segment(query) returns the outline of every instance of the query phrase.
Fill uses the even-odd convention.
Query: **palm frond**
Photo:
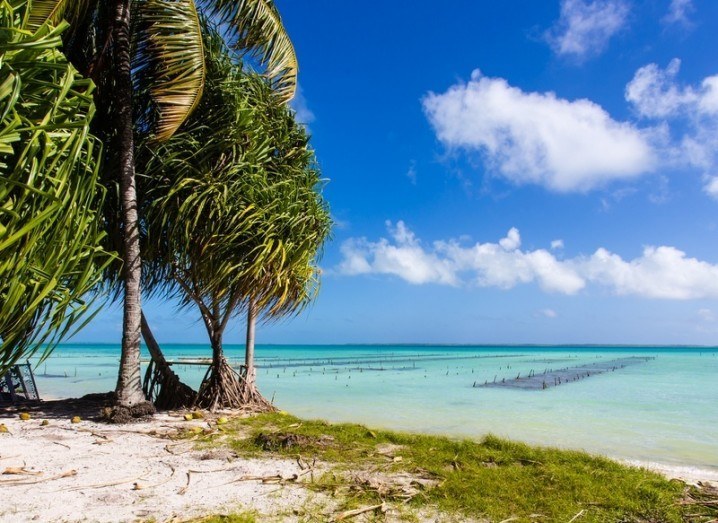
[[[27,27],[32,30],[38,29],[43,25],[47,23],[54,26],[59,25],[64,19],[72,26],[76,23],[87,10],[92,0],[33,0],[30,4],[30,8],[27,14]]]
[[[0,41],[0,79],[0,165],[0,371],[37,350],[40,342],[47,342],[46,351],[89,317],[93,288],[100,280],[103,267],[111,257],[99,247],[104,234],[100,230],[97,209],[102,196],[98,180],[102,145],[89,132],[89,124],[94,113],[92,81],[81,78],[60,52],[61,36],[68,23],[43,24],[34,32],[26,26],[28,2],[0,2],[0,29],[11,37]]]
[[[150,103],[146,115],[150,131],[159,142],[169,139],[192,113],[202,96],[205,82],[205,69],[202,27],[194,0],[148,0],[138,3],[135,63],[135,81],[139,96],[146,95]]]
[[[211,13],[227,26],[234,48],[247,53],[259,60],[266,69],[264,73],[270,81],[274,90],[282,100],[286,102],[292,99],[296,91],[298,66],[295,50],[278,12],[272,0],[209,0],[208,5]]]
[[[185,306],[194,306],[198,299],[238,312],[250,297],[257,303],[265,319],[298,312],[316,296],[319,277],[316,259],[322,244],[328,235],[331,222],[326,204],[321,194],[321,182],[304,129],[295,123],[291,112],[261,76],[243,71],[240,65],[233,62],[226,47],[209,30],[205,35],[207,82],[204,96],[196,112],[169,141],[159,144],[146,141],[138,147],[142,189],[147,197],[142,208],[146,226],[144,255],[146,286],[177,296]],[[173,285],[173,278],[181,278],[182,285]]]

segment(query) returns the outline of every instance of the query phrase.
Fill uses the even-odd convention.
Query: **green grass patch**
[[[396,500],[390,492],[353,485],[348,471],[367,471],[387,476],[404,473],[431,479],[432,484],[410,499],[408,506],[417,509],[427,506],[462,517],[500,521],[511,518],[515,521],[568,521],[580,513],[575,522],[661,522],[708,521],[701,507],[691,506],[693,516],[689,516],[681,503],[687,489],[682,482],[668,480],[653,472],[623,465],[611,460],[581,452],[530,446],[490,436],[479,441],[369,429],[360,425],[301,420],[290,415],[274,413],[236,420],[223,427],[224,440],[241,456],[273,455],[322,461],[330,464],[332,470],[317,478],[311,487],[346,496],[345,507],[350,508],[362,504]]]

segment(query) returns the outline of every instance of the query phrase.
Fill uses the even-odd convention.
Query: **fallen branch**
[[[155,484],[149,485],[143,485],[137,482],[133,483],[133,490],[142,490],[154,488],[161,486],[171,481],[175,474],[176,470],[174,466],[168,463],[164,462],[160,462],[170,468],[171,472],[170,476],[166,479]]]
[[[4,475],[41,475],[43,472],[35,472],[26,470],[24,466],[22,467],[8,467],[1,473]]]
[[[69,491],[76,491],[88,489],[104,488],[123,484],[128,483],[135,483],[144,476],[151,470],[147,468],[140,476],[136,476],[129,478],[105,483],[89,485],[85,486],[78,486],[67,489]]]
[[[718,506],[718,500],[686,500],[678,503],[678,504],[683,505],[697,505],[714,506]]]
[[[62,473],[58,475],[51,477],[44,478],[32,481],[18,480],[9,480],[0,482],[0,485],[8,486],[29,485],[41,483],[74,476],[77,475],[77,471],[73,469]]]
[[[164,450],[171,454],[176,455],[184,454],[195,449],[190,443],[198,439],[198,435],[187,439],[178,443],[169,444],[165,445]],[[185,445],[188,449],[181,452],[175,453],[171,449],[175,447],[180,447]]]
[[[585,510],[583,509],[580,511],[569,520],[568,523],[572,523],[580,517],[585,513]]]
[[[297,473],[289,477],[284,477],[278,474],[277,475],[261,476],[247,475],[249,476],[243,476],[215,486],[213,488],[235,483],[246,481],[259,481],[263,484],[278,484],[283,485],[290,482],[296,482],[300,477]]]
[[[362,514],[368,512],[379,510],[383,513],[387,512],[387,507],[385,503],[380,504],[366,507],[347,511],[341,513],[337,515],[333,518],[333,521],[342,521]]]
[[[192,472],[188,471],[186,472],[187,480],[186,485],[178,491],[178,495],[184,495],[186,492],[190,484],[191,477],[191,473]]]

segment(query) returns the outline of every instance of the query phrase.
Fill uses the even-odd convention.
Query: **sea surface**
[[[280,408],[301,417],[361,423],[374,427],[477,438],[489,433],[534,444],[584,450],[619,459],[718,472],[718,348],[666,347],[586,347],[375,345],[295,346],[257,346],[258,383],[261,391]],[[37,383],[42,397],[76,397],[92,392],[102,392],[114,389],[120,350],[118,345],[65,344],[35,368]],[[170,361],[211,356],[208,345],[164,345],[163,350]],[[176,363],[175,370],[189,385],[197,388],[207,368]],[[232,364],[242,363],[244,346],[224,347]],[[536,387],[514,388],[530,375]],[[625,364],[625,358],[643,358]]]

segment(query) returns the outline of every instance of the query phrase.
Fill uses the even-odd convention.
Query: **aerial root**
[[[217,364],[213,363],[210,369],[209,377],[202,383],[193,407],[204,409],[214,412],[219,409],[240,409],[255,412],[271,412],[277,409],[265,398],[260,393],[253,380],[247,380],[246,368],[242,368],[242,374],[238,374],[229,364],[223,356]]]

